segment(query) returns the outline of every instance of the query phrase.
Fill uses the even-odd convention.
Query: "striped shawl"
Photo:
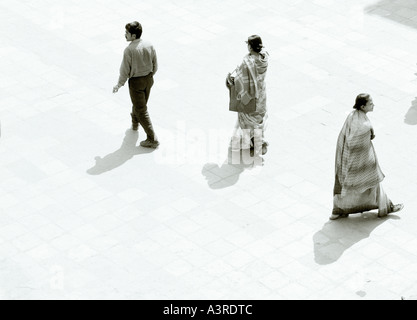
[[[236,78],[234,79],[237,96],[236,99],[246,105],[252,100],[259,98],[258,80],[258,73],[256,65],[254,59],[248,54],[244,59],[242,64],[237,70]]]
[[[346,195],[346,193],[352,191],[362,193],[377,186],[385,177],[380,168],[371,138],[373,133],[373,129],[369,119],[365,113],[361,111],[355,110],[349,115],[339,136],[336,155],[336,175],[335,180],[334,195],[339,194]]]

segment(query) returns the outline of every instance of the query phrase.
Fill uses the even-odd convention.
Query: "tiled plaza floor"
[[[121,1],[97,0],[1,0],[0,5],[0,256],[0,299],[417,299],[417,107],[417,3],[411,0],[226,0],[125,0]],[[376,133],[375,147],[386,178],[384,188],[393,201],[405,203],[404,212],[379,220],[373,212],[330,223],[336,139],[357,94],[369,91],[377,106],[371,117]],[[267,136],[270,146],[263,168],[228,164],[228,144],[237,116],[228,111],[228,93],[224,84],[225,75],[240,63],[247,50],[244,41],[252,34],[261,34],[271,57],[268,80],[269,126]],[[155,44],[160,63],[149,105],[151,116],[162,144],[159,151],[149,152],[137,146],[145,134],[130,132],[130,100],[126,87],[112,95],[125,45],[124,25],[136,19],[144,25],[144,37]]]

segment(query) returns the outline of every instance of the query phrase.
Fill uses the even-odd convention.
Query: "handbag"
[[[256,111],[256,98],[252,98],[247,105],[243,104],[240,100],[237,99],[237,94],[234,82],[230,82],[227,76],[226,81],[226,85],[229,90],[229,111],[235,112],[239,112],[248,114],[252,113]]]

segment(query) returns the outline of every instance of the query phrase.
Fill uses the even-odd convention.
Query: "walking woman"
[[[336,173],[334,191],[334,206],[333,213],[330,219],[334,220],[347,217],[351,214],[364,212],[378,209],[378,217],[384,217],[391,213],[397,212],[403,209],[404,205],[394,205],[384,192],[381,183],[385,177],[380,168],[372,141],[375,137],[373,128],[367,114],[374,110],[374,104],[372,99],[369,94],[362,94],[357,97],[353,112],[349,115],[339,136],[336,155]]]
[[[229,72],[227,79],[228,87],[235,85],[232,94],[236,95],[230,99],[236,99],[239,105],[238,110],[238,121],[235,129],[235,136],[232,142],[232,148],[235,150],[240,148],[240,137],[244,138],[241,145],[250,147],[252,156],[255,155],[266,154],[268,144],[264,139],[264,134],[266,127],[266,123],[268,116],[266,102],[266,85],[265,80],[268,67],[269,54],[265,50],[260,36],[255,35],[250,37],[247,42],[249,53],[244,59],[241,65],[235,71],[237,76],[233,77]],[[238,131],[242,131],[238,140],[236,137]],[[239,146],[235,146],[238,141]]]

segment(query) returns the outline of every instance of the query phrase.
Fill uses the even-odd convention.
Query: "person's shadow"
[[[411,125],[417,125],[417,97],[412,103],[412,105],[405,117],[405,123]]]
[[[136,155],[152,153],[155,149],[144,148],[136,146],[139,136],[138,132],[130,129],[126,131],[125,137],[122,144],[120,148],[114,152],[102,158],[98,155],[95,159],[96,163],[95,166],[87,170],[87,173],[91,175],[100,175],[107,172],[117,168],[121,166],[131,159]]]
[[[334,263],[340,259],[346,250],[352,247],[352,246],[369,237],[374,230],[384,223],[391,219],[400,219],[399,217],[390,215],[384,218],[377,218],[377,214],[370,212],[359,215],[355,215],[348,218],[335,221],[329,221],[323,226],[322,230],[316,233],[313,237],[315,258],[315,262],[320,265],[328,265]]]
[[[245,170],[253,168],[257,166],[261,166],[263,162],[262,158],[258,158],[256,159],[250,156],[250,150],[245,150],[233,151],[231,147],[229,147],[228,152],[228,156],[227,160],[223,163],[221,167],[217,164],[213,163],[209,163],[204,166],[202,170],[202,174],[206,179],[209,187],[214,190],[222,189],[230,187],[236,184],[239,180],[241,175]]]
[[[389,0],[381,0],[378,2],[376,2],[364,9],[367,14],[376,15],[386,19],[388,19],[396,23],[400,23],[408,27],[417,28],[417,21],[398,14],[397,13],[405,10],[407,14],[411,13],[410,18],[414,13],[417,8],[416,2],[411,0],[395,0],[397,1]]]

